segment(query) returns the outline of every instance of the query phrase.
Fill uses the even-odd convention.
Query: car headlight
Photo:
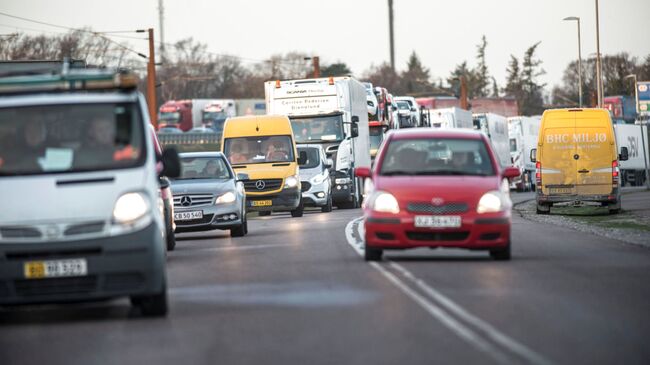
[[[481,214],[484,213],[491,213],[503,211],[509,207],[510,203],[509,197],[498,191],[491,191],[484,194],[479,201],[477,208],[477,213]]]
[[[311,183],[315,185],[317,185],[323,183],[326,179],[326,175],[324,174],[318,174],[311,179]]]
[[[290,176],[285,179],[284,189],[285,188],[292,188],[298,186],[299,182],[298,178],[295,176]]]
[[[375,193],[375,194],[371,202],[370,207],[373,210],[377,212],[391,213],[396,214],[400,211],[398,202],[394,196],[387,192],[379,191]]]
[[[215,199],[215,205],[220,204],[226,204],[234,202],[236,199],[236,195],[232,192],[228,192],[220,196]]]
[[[126,193],[119,197],[115,204],[113,212],[113,219],[115,223],[125,224],[132,223],[138,220],[148,213],[150,208],[147,197],[144,194],[136,192],[132,192],[130,193]]]

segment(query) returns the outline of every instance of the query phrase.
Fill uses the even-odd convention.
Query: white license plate
[[[25,278],[32,279],[58,277],[87,276],[87,263],[85,259],[69,259],[67,260],[32,261],[24,263],[24,274]]]
[[[203,218],[203,212],[201,211],[189,211],[187,212],[175,212],[174,215],[174,220],[177,221],[194,220]]]
[[[461,216],[415,216],[415,227],[428,228],[457,228],[461,226]]]

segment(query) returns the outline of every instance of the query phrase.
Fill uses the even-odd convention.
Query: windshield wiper
[[[411,171],[397,170],[395,170],[393,171],[382,172],[381,175],[383,176],[387,176],[406,175],[413,175],[417,174],[417,172]]]
[[[452,170],[433,170],[429,171],[422,171],[416,172],[413,174],[418,175],[449,175],[460,176],[464,175],[473,176],[488,176],[488,174],[477,172],[466,171]]]

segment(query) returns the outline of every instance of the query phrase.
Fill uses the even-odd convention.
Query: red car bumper
[[[461,216],[461,228],[421,228],[414,225],[415,215],[380,215],[374,214],[366,215],[364,220],[365,226],[365,242],[367,246],[380,249],[404,249],[422,247],[441,247],[483,250],[502,247],[506,247],[510,242],[511,212],[506,212],[467,216]]]

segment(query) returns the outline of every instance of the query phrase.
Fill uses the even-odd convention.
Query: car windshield
[[[370,149],[378,149],[383,139],[384,134],[381,128],[374,128],[374,127],[369,129]]]
[[[426,139],[416,139],[394,140],[389,146],[381,165],[380,174],[386,176],[409,175],[462,175],[483,176],[494,175],[495,173],[486,145],[482,140],[430,138]]]
[[[410,110],[410,104],[408,102],[404,101],[398,101],[397,104],[398,109],[403,110]]]
[[[100,104],[70,104],[4,108],[0,110],[0,175],[29,175],[51,173],[69,173],[87,171],[98,171],[134,167],[144,163],[146,154],[144,140],[144,124],[136,104],[132,103],[102,103]]]
[[[335,142],[342,141],[344,137],[342,115],[334,115],[330,116],[309,118],[292,118],[291,122],[296,142],[298,143],[321,142]]]
[[[290,136],[262,136],[260,137],[247,137],[229,138],[225,140],[224,149],[224,153],[232,164],[270,163],[277,162],[295,162],[293,146]]]
[[[517,152],[517,143],[516,139],[512,138],[514,139],[510,139],[510,152]]]
[[[203,179],[231,179],[232,176],[227,166],[225,159],[220,157],[181,157],[181,175],[174,180]]]
[[[319,149],[311,147],[303,148],[305,147],[297,149],[300,153],[304,151],[306,153],[307,157],[305,164],[301,165],[299,169],[308,169],[317,167],[320,163],[320,156]]]

